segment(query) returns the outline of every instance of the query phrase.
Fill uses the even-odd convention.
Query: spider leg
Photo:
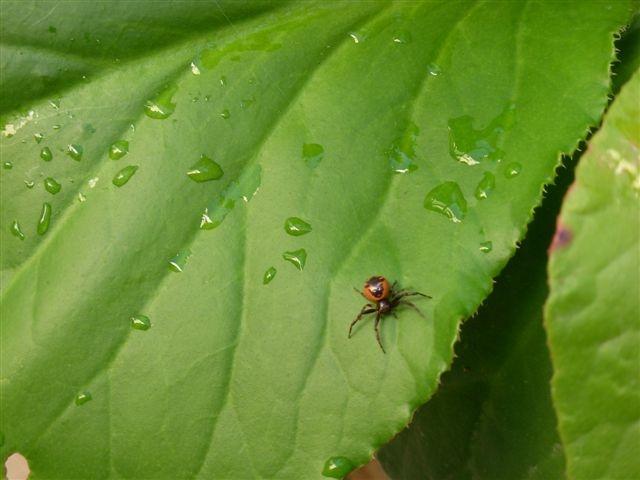
[[[418,295],[427,298],[431,299],[432,297],[423,293],[415,291],[411,291],[401,290],[395,295],[394,296],[393,300],[395,301],[399,300],[404,297],[410,296],[414,296]]]
[[[352,329],[354,326],[363,316],[367,314],[376,312],[378,310],[369,304],[366,304],[361,310],[357,317],[350,323],[348,338],[350,338],[352,333]]]
[[[425,318],[424,314],[421,311],[415,304],[406,300],[400,300],[395,303],[395,305],[399,305],[401,304],[406,305],[412,308],[418,312],[421,317]]]
[[[356,289],[358,288],[353,287],[356,292],[358,293],[364,298],[368,301],[370,300],[370,299],[366,297],[362,291],[363,290]]]
[[[378,311],[377,315],[375,320],[374,327],[375,332],[377,341],[381,348],[384,354],[386,352],[381,341],[379,327],[379,325],[381,317],[381,313]]]

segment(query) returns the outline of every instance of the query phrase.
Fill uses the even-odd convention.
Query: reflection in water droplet
[[[44,138],[44,134],[42,133],[36,133],[34,134],[34,138],[37,144],[41,143]]]
[[[13,164],[10,162],[4,162],[3,164],[3,168],[7,170],[9,170],[13,168]]]
[[[479,248],[481,252],[486,253],[490,253],[492,250],[492,242],[490,241],[485,241],[480,243],[480,247]]]
[[[265,285],[270,283],[276,275],[277,271],[275,267],[269,267],[271,268],[267,269],[263,277],[263,284]]]
[[[51,213],[52,209],[50,203],[43,203],[41,214],[38,222],[37,229],[37,233],[40,235],[44,235],[48,230],[50,223]]]
[[[489,172],[484,172],[483,177],[478,184],[475,191],[475,196],[478,200],[482,200],[487,198],[495,188],[495,177],[493,173]]]
[[[193,62],[191,62],[190,67],[190,69],[193,75],[200,75],[201,73],[201,72],[197,65]]]
[[[521,163],[516,162],[512,162],[505,166],[504,173],[505,178],[509,179],[513,178],[517,176],[521,173],[522,167]]]
[[[288,251],[283,253],[283,259],[293,264],[298,270],[302,271],[306,263],[307,255],[305,249],[301,249],[294,251]]]
[[[50,100],[49,102],[50,106],[56,110],[59,110],[61,102],[60,98],[55,100]]]
[[[40,154],[40,158],[45,161],[51,161],[53,157],[52,150],[51,152],[50,148],[45,146],[41,149]]]
[[[446,216],[455,223],[461,222],[465,215],[467,210],[467,204],[463,194],[458,184],[454,182],[446,182],[431,190],[425,198],[424,205],[425,208],[442,214]]]
[[[113,160],[117,160],[123,157],[128,153],[129,149],[129,142],[126,140],[119,140],[114,143],[110,146],[109,153],[109,157]]]
[[[476,165],[485,160],[499,161],[504,157],[505,153],[501,148],[504,138],[504,132],[510,128],[515,121],[515,105],[510,104],[483,129],[477,130],[473,128],[474,119],[467,115],[450,119],[448,123],[449,133],[449,153],[452,158],[467,165]]]
[[[30,181],[25,180],[24,182],[26,186],[26,187],[30,189],[34,187],[35,183],[36,182]]]
[[[86,201],[86,197],[83,193],[79,192],[78,195],[78,201],[81,202],[81,203]]]
[[[131,327],[134,329],[143,331],[148,330],[151,326],[151,321],[147,316],[143,315],[136,315],[131,317]]]
[[[364,40],[364,36],[358,32],[352,31],[353,32],[349,32],[349,35],[356,44],[362,43]]]
[[[98,180],[99,182],[99,177],[92,177],[94,178],[90,178],[87,182],[88,186],[93,189],[97,184]]]
[[[136,165],[130,165],[120,170],[113,178],[112,182],[115,186],[120,187],[126,184],[136,172],[139,167]]]
[[[341,456],[330,457],[325,463],[322,473],[323,476],[333,478],[343,478],[356,467],[347,457]]]
[[[144,111],[147,116],[154,119],[167,119],[175,110],[176,105],[172,100],[173,95],[177,92],[178,87],[175,85],[170,85],[153,99],[146,102],[144,106]]]
[[[51,177],[47,177],[44,181],[44,185],[46,190],[50,193],[55,195],[56,194],[61,190],[61,184]]]
[[[206,208],[201,218],[200,228],[207,230],[218,227],[234,207],[236,202],[241,198],[247,203],[257,192],[261,182],[261,167],[258,165],[254,165],[245,169],[240,177],[239,181],[231,181],[219,196],[212,201]]]
[[[187,175],[193,180],[200,183],[220,179],[223,175],[223,171],[220,165],[210,158],[203,154],[200,157],[199,161],[192,165],[187,172]]]
[[[10,230],[13,235],[23,240],[25,239],[25,236],[21,229],[21,228],[17,220],[14,220],[11,226]]]
[[[226,120],[230,118],[230,111],[228,109],[224,109],[220,114],[221,117]]]
[[[402,135],[395,139],[392,143],[391,147],[385,151],[390,163],[391,169],[396,173],[402,173],[413,172],[418,168],[415,163],[416,157],[415,150],[417,137],[419,133],[419,129],[414,122],[409,122]]]
[[[429,63],[427,67],[427,69],[428,73],[432,76],[438,76],[441,72],[441,68],[438,64],[434,63]]]
[[[310,224],[301,219],[297,217],[290,217],[285,220],[284,228],[286,232],[290,235],[295,236],[299,236],[304,235],[311,232],[312,228]]]
[[[67,155],[71,157],[72,159],[76,161],[80,161],[82,158],[83,152],[83,148],[81,145],[73,144],[69,144],[67,148]],[[42,152],[41,155],[42,157]]]
[[[397,32],[396,32],[393,37],[393,42],[397,44],[410,44],[412,41],[412,34],[407,30],[402,30]]]
[[[174,272],[178,273],[182,272],[185,266],[187,261],[191,254],[191,250],[187,248],[178,252],[169,262],[169,268]]]
[[[302,153],[303,158],[308,166],[315,169],[323,158],[324,154],[324,149],[321,144],[311,143],[309,144],[303,144]]]
[[[91,400],[92,400],[92,396],[91,393],[87,391],[83,391],[78,394],[77,395],[75,399],[75,404],[79,406],[85,404]]]

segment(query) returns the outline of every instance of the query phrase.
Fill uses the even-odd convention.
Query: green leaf
[[[637,71],[612,105],[601,129],[590,142],[588,151],[577,170],[576,181],[563,207],[554,239],[549,267],[551,291],[545,314],[554,368],[553,397],[558,413],[560,434],[566,449],[568,478],[640,478],[640,461],[637,453],[640,446],[640,352],[638,348],[640,337],[640,297],[637,292],[640,281],[640,159],[638,155],[640,106],[640,72]]]
[[[444,373],[438,390],[430,400],[416,412],[410,425],[379,451],[377,456],[392,478],[425,479],[549,480],[563,478],[564,454],[556,428],[556,416],[552,404],[549,384],[552,372],[543,324],[543,307],[548,293],[546,271],[546,251],[552,236],[563,193],[569,183],[570,169],[562,169],[559,183],[546,192],[544,203],[537,211],[523,243],[497,279],[494,289],[477,314],[462,325],[455,358],[450,371]]]
[[[0,212],[2,420],[3,456],[18,450],[27,457],[34,475],[49,478],[255,478],[307,478],[318,476],[333,457],[358,466],[407,422],[413,410],[433,393],[439,375],[449,364],[460,321],[474,312],[511,254],[558,163],[558,152],[570,151],[589,126],[597,123],[606,102],[613,35],[627,19],[627,3],[557,4],[514,2],[342,3],[104,2],[2,2],[2,156]],[[374,338],[370,319],[347,338],[348,327],[365,301],[351,289],[376,273],[434,297],[414,301],[426,318],[405,307],[382,321],[383,355]],[[188,174],[202,157],[208,160],[206,181],[194,181]],[[288,235],[285,221],[294,218],[303,222],[305,235]],[[42,180],[49,177],[62,186],[55,196],[44,188]]]

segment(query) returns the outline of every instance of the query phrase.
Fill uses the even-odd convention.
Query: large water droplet
[[[40,158],[45,161],[51,161],[53,157],[52,150],[51,152],[50,148],[45,146],[41,149],[40,154]]]
[[[425,198],[424,205],[426,209],[440,213],[446,216],[452,221],[456,223],[461,222],[465,215],[467,210],[467,204],[463,194],[458,184],[454,182],[446,182],[431,190]]]
[[[516,162],[512,162],[505,166],[504,170],[504,174],[505,178],[510,179],[511,179],[517,176],[521,173],[522,167],[521,163]]]
[[[307,165],[311,168],[317,167],[320,162],[323,158],[324,154],[324,149],[322,145],[314,143],[308,144],[303,144],[302,153],[303,158]]]
[[[263,278],[263,284],[265,285],[270,283],[276,275],[277,271],[275,267],[271,267],[265,271]]]
[[[170,85],[153,99],[147,101],[144,106],[144,111],[147,116],[154,119],[167,119],[175,110],[176,104],[172,102],[173,96],[177,91],[178,87],[175,85]]]
[[[191,255],[191,250],[187,248],[178,252],[169,262],[169,268],[174,272],[178,273],[182,272],[186,264],[188,259]]]
[[[131,317],[131,328],[138,330],[144,330],[142,331],[148,330],[151,326],[151,321],[147,316],[143,315],[135,315]]]
[[[285,220],[284,229],[289,235],[298,236],[304,235],[311,232],[312,228],[310,224],[301,219],[297,217],[290,217]]]
[[[112,182],[115,186],[120,187],[126,184],[136,172],[139,167],[136,165],[130,165],[120,170],[113,178]]]
[[[44,235],[48,230],[50,223],[51,213],[52,211],[51,206],[48,202],[43,203],[41,214],[37,226],[37,233],[40,235]]]
[[[205,182],[220,179],[223,175],[223,171],[220,165],[210,158],[203,154],[200,158],[199,161],[192,165],[187,172],[187,175],[193,180],[197,182]]]
[[[479,200],[487,199],[495,187],[495,177],[493,173],[489,172],[484,172],[483,177],[478,184],[475,191],[475,197]]]
[[[301,249],[294,251],[287,251],[283,253],[283,259],[293,264],[298,270],[302,271],[306,263],[307,254],[305,249]]]
[[[126,140],[118,140],[110,146],[109,153],[109,157],[113,160],[117,160],[123,157],[128,153],[129,149],[129,142]]]
[[[80,161],[82,159],[83,153],[83,148],[81,145],[75,144],[69,144],[67,148],[67,155],[76,161]],[[42,152],[41,155],[42,157]]]
[[[392,142],[391,147],[384,152],[388,157],[390,164],[392,170],[397,173],[405,173],[414,171],[418,168],[415,162],[416,158],[415,151],[417,137],[419,133],[419,129],[415,123],[410,122],[404,130],[403,134]]]
[[[50,177],[47,177],[44,181],[44,185],[46,190],[50,193],[55,195],[56,194],[61,190],[61,184],[57,182],[54,178]]]
[[[474,166],[485,160],[498,161],[504,157],[505,153],[501,148],[504,138],[504,132],[515,122],[515,105],[509,105],[483,129],[474,129],[473,125],[474,121],[472,117],[466,115],[448,120],[449,134],[449,153],[452,158],[464,164]]]
[[[325,463],[322,473],[323,476],[333,478],[343,478],[356,467],[347,457],[341,456],[330,457]]]
[[[75,404],[78,406],[85,404],[91,400],[92,400],[92,396],[90,392],[86,391],[85,391],[78,393],[75,398]]]
[[[10,230],[12,234],[22,240],[24,240],[25,236],[21,229],[21,228],[18,221],[14,220],[11,226]]]

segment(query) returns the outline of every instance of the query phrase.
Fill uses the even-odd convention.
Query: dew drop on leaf
[[[18,221],[16,220],[15,219],[12,223],[10,230],[13,235],[17,237],[21,240],[25,240],[25,236],[22,231]]]
[[[193,180],[200,183],[220,179],[223,175],[223,171],[220,165],[212,159],[203,154],[197,162],[191,166],[187,172],[187,175]]]
[[[454,182],[446,182],[431,190],[425,197],[424,208],[444,215],[455,223],[461,222],[467,211],[467,205],[466,200],[458,184]]]
[[[144,106],[144,111],[147,116],[154,119],[165,119],[175,112],[176,105],[173,101],[173,96],[177,91],[178,87],[175,85],[170,85],[153,99],[147,101]]]
[[[129,149],[129,142],[126,140],[118,140],[110,146],[109,153],[109,157],[113,160],[117,160],[123,157],[128,153]]]
[[[483,177],[478,184],[475,191],[475,197],[479,200],[487,199],[495,187],[495,175],[490,172],[484,172]]]
[[[41,149],[40,154],[40,158],[45,161],[51,161],[53,157],[52,150],[51,152],[50,148],[45,146]]]
[[[306,265],[307,254],[305,249],[301,249],[294,251],[287,251],[283,253],[283,259],[293,264],[298,270],[302,271]]]
[[[37,226],[37,233],[40,235],[44,235],[48,230],[50,224],[51,212],[52,211],[51,206],[48,202],[43,203],[41,214]]]
[[[303,158],[307,165],[311,168],[316,168],[320,162],[323,158],[324,154],[324,149],[322,145],[315,143],[310,143],[308,144],[303,144],[302,153]]]
[[[92,400],[92,396],[90,392],[86,391],[85,391],[78,393],[75,398],[75,403],[78,407],[79,406],[83,405]]]
[[[387,156],[392,170],[396,173],[405,173],[414,171],[419,167],[415,164],[416,156],[415,152],[416,144],[416,140],[419,133],[419,129],[415,123],[410,122],[404,130],[403,134],[395,139],[389,149],[384,151]]]
[[[75,144],[69,144],[67,148],[67,155],[76,161],[80,161],[82,159],[83,153],[83,148],[81,145]]]
[[[267,269],[263,277],[263,284],[266,285],[270,283],[276,275],[277,271],[275,267],[269,267],[271,268]]]
[[[485,242],[481,242],[480,245],[479,250],[484,253],[490,253],[492,250],[492,242],[490,241],[483,241]]]
[[[188,259],[192,253],[190,249],[185,249],[178,252],[173,258],[169,260],[169,268],[174,272],[179,273],[183,271]]]
[[[511,179],[519,175],[522,169],[522,165],[520,163],[516,162],[512,162],[505,166],[504,173],[505,178],[510,179]]]
[[[356,467],[347,457],[341,456],[334,456],[336,457],[331,457],[325,462],[324,467],[322,473],[323,476],[333,478],[343,478]]]
[[[120,170],[113,178],[112,182],[115,186],[120,187],[126,184],[136,172],[139,167],[136,165],[130,165]]]
[[[34,138],[37,144],[41,143],[44,138],[44,134],[42,133],[36,133],[34,134]]]
[[[299,236],[304,235],[311,232],[312,228],[310,224],[301,219],[297,217],[290,217],[285,220],[284,228],[286,233],[293,236]]]
[[[3,164],[3,168],[7,170],[9,170],[13,168],[13,164],[10,162],[4,162]]]
[[[54,178],[50,177],[47,177],[44,181],[44,186],[46,190],[50,193],[54,195],[58,193],[61,189],[61,184],[57,182]]]
[[[151,326],[151,322],[148,316],[142,315],[136,315],[131,317],[131,327],[134,329],[143,331],[148,330]]]

